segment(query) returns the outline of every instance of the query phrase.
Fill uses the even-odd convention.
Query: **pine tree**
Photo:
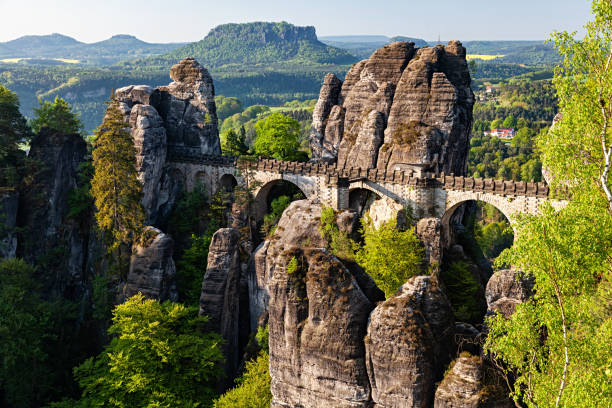
[[[129,247],[141,234],[144,222],[144,212],[141,205],[142,187],[137,177],[135,150],[132,137],[129,130],[129,126],[113,97],[112,97],[102,124],[95,131],[96,138],[93,153],[94,175],[91,182],[91,190],[96,204],[96,218],[98,226],[106,235],[109,254],[113,254],[119,270],[124,270],[123,263],[127,261],[125,247]]]

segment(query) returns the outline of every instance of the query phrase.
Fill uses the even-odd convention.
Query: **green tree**
[[[31,137],[31,131],[25,119],[20,112],[19,100],[16,94],[0,84],[0,190],[15,189],[23,175],[25,163],[25,155],[19,148],[19,143],[28,142]]]
[[[79,407],[153,407],[166,408],[208,406],[215,395],[214,384],[223,372],[220,365],[223,359],[220,344],[222,340],[218,334],[201,332],[206,318],[198,317],[196,308],[189,308],[179,304],[145,299],[140,293],[113,309],[113,322],[108,331],[113,337],[110,343],[99,356],[87,360],[73,371],[82,389],[82,396]]]
[[[300,146],[299,141],[300,127],[299,122],[285,115],[276,112],[258,121],[255,126],[256,127],[257,137],[254,144],[254,150],[256,155],[281,160],[294,160],[297,156]]]
[[[503,125],[503,120],[498,118],[495,118],[490,124],[490,130],[501,128]]]
[[[41,405],[53,398],[61,397],[61,392],[66,392],[66,384],[62,383],[62,376],[70,373],[71,361],[67,364],[63,357],[68,345],[63,342],[75,341],[61,336],[64,331],[74,332],[74,328],[67,325],[74,316],[74,311],[66,301],[43,300],[40,287],[34,277],[34,268],[20,259],[2,259],[0,263],[0,362],[0,405],[18,408],[27,408]]]
[[[502,125],[504,128],[513,128],[515,127],[517,122],[515,117],[511,115],[510,115],[506,117],[503,122]]]
[[[556,47],[563,59],[561,64],[556,67],[553,82],[559,98],[559,110],[562,118],[549,132],[542,135],[538,140],[538,146],[543,153],[542,160],[551,173],[553,184],[567,186],[573,190],[587,190],[598,189],[604,192],[612,213],[612,194],[609,175],[612,161],[612,6],[608,0],[593,0],[592,7],[594,20],[586,24],[586,34],[582,40],[574,38],[575,33],[557,32],[552,35]]]
[[[33,131],[37,134],[44,126],[63,133],[81,133],[83,130],[83,125],[79,118],[78,114],[72,112],[69,104],[61,98],[56,97],[54,102],[39,100],[40,107],[34,109],[35,116],[30,123]]]
[[[142,186],[137,178],[135,149],[128,125],[115,100],[111,100],[105,117],[101,125],[95,132],[96,138],[92,154],[93,158],[94,173],[91,183],[91,191],[95,201],[97,226],[104,232],[108,245],[108,252],[114,255],[114,260],[120,273],[125,271],[130,251],[124,249],[141,236],[144,222],[144,212],[141,204]]]
[[[395,219],[386,222],[376,229],[370,217],[366,215],[362,221],[363,246],[357,251],[356,260],[374,280],[380,289],[384,291],[387,298],[392,295],[411,277],[422,273],[423,251],[420,241],[411,229],[403,231],[399,230]]]
[[[218,117],[221,122],[225,119],[237,113],[242,112],[242,106],[241,102],[238,98],[232,97],[227,97],[223,95],[218,95],[215,97],[215,101],[217,112]]]
[[[247,362],[244,374],[236,380],[237,386],[224,394],[214,402],[214,408],[269,408],[272,398],[270,387],[271,379],[269,373],[268,334],[268,329],[267,325],[265,329],[259,328],[256,338],[261,350],[255,359]]]
[[[513,393],[515,400],[531,407],[607,407],[612,405],[612,359],[609,354],[612,341],[612,202],[608,177],[611,138],[609,124],[612,95],[612,6],[608,0],[593,0],[594,19],[586,25],[586,36],[580,41],[571,33],[556,33],[552,35],[563,61],[555,70],[554,84],[557,90],[562,118],[548,133],[539,134],[537,142],[545,164],[552,174],[553,188],[558,186],[569,189],[572,199],[567,207],[557,212],[549,205],[541,209],[543,215],[536,217],[522,217],[516,226],[517,233],[513,247],[501,254],[497,265],[509,264],[533,274],[535,281],[535,297],[519,306],[509,320],[498,316],[488,320],[489,332],[485,348],[505,364],[508,377],[515,378]]]
[[[238,132],[233,129],[230,129],[222,135],[222,151],[224,155],[231,156],[239,156],[244,155],[248,153],[248,147],[246,144],[246,131],[242,125]]]

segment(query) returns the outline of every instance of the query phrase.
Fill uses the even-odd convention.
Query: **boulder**
[[[483,386],[481,382],[483,375],[480,357],[463,352],[456,360],[436,390],[435,397],[434,408],[479,408],[487,406],[484,401],[482,393]]]
[[[124,291],[126,297],[130,297],[140,292],[147,298],[163,301],[168,300],[178,302],[178,294],[176,286],[176,270],[173,256],[174,243],[173,239],[156,228],[147,226],[143,234],[143,241],[133,247],[129,270]]]
[[[533,296],[533,286],[534,284],[532,276],[516,270],[499,270],[494,273],[487,283],[485,293],[488,309],[488,314],[498,312],[507,318],[513,313],[517,305],[524,302]]]
[[[43,129],[32,139],[29,156],[39,166],[27,188],[19,196],[18,225],[24,228],[18,249],[18,255],[35,264],[42,265],[39,271],[39,276],[44,292],[49,292],[72,299],[80,298],[85,291],[87,278],[84,274],[84,269],[90,222],[82,223],[68,216],[70,209],[69,199],[70,193],[77,185],[79,165],[86,160],[87,147],[83,138],[77,134],[66,134],[47,128]]]
[[[237,372],[240,361],[239,341],[240,335],[240,288],[241,275],[239,246],[240,234],[238,230],[231,228],[221,228],[213,235],[210,246],[206,271],[203,279],[199,315],[208,316],[207,329],[221,334],[224,340],[223,349],[225,359],[224,368],[226,376],[226,387],[231,384]]]
[[[393,296],[376,307],[370,316],[366,339],[366,365],[372,390],[372,401],[379,407],[426,407],[432,405],[435,384],[440,378],[451,357],[453,349],[454,321],[450,304],[434,278],[427,276],[419,276],[412,278]]]

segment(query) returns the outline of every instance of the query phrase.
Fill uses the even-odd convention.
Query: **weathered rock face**
[[[330,160],[334,159],[337,153],[337,149],[340,139],[335,131],[335,137],[331,135],[327,138],[323,138],[326,133],[326,126],[329,118],[337,121],[339,112],[343,112],[342,108],[337,105],[340,94],[342,83],[334,74],[331,73],[326,75],[322,88],[321,87],[319,98],[313,112],[312,128],[310,138],[310,145],[314,155],[324,160]],[[330,118],[333,109],[337,109],[334,114],[335,119]],[[332,129],[330,133],[334,133]]]
[[[138,177],[143,186],[143,196],[142,203],[147,216],[146,223],[152,223],[155,219],[157,215],[157,199],[159,192],[159,185],[166,159],[167,149],[167,142],[166,131],[163,125],[163,121],[153,106],[142,104],[137,104],[131,109],[129,120],[135,145]]]
[[[128,298],[139,292],[149,299],[178,301],[178,294],[176,286],[176,268],[172,257],[174,246],[173,239],[156,228],[147,226],[144,232],[145,240],[142,246],[137,245],[133,248],[125,290],[125,294]]]
[[[339,167],[381,168],[391,171],[397,169],[417,171],[443,171],[460,175],[465,173],[474,98],[470,86],[470,77],[465,56],[465,50],[459,42],[453,41],[446,46],[429,47],[418,49],[411,43],[399,42],[388,45],[376,51],[369,59],[354,65],[347,74],[339,95],[337,95],[338,82],[331,77],[326,77],[313,118],[313,127],[311,131],[311,147],[314,160],[332,161],[336,158]]]
[[[223,348],[225,359],[225,372],[229,386],[237,373],[240,360],[239,348],[240,328],[240,287],[241,273],[239,247],[240,234],[238,230],[231,228],[221,228],[212,237],[209,251],[207,268],[203,279],[199,313],[208,317],[207,329],[221,334],[225,341]]]
[[[486,285],[485,295],[489,313],[499,312],[505,317],[509,317],[514,311],[517,305],[526,301],[533,295],[533,279],[530,275],[514,270],[500,270],[495,272]]]
[[[167,86],[153,88],[143,85],[122,87],[114,93],[126,118],[130,124],[137,154],[137,167],[139,178],[143,185],[143,203],[147,223],[153,225],[162,225],[185,184],[181,175],[167,167],[167,159],[172,155],[217,155],[221,154],[213,83],[208,71],[192,58],[186,58],[171,68],[170,75],[174,82]]]
[[[30,188],[20,195],[18,224],[25,228],[18,250],[20,256],[31,262],[44,265],[41,269],[41,281],[45,290],[71,298],[78,298],[85,288],[84,268],[89,230],[88,226],[83,227],[75,220],[68,218],[70,207],[68,201],[70,191],[77,187],[78,167],[85,159],[87,152],[86,143],[79,134],[63,134],[44,127],[32,141],[29,156],[40,164],[40,171],[34,175]]]
[[[447,374],[436,390],[435,397],[434,408],[477,408],[486,406],[483,400],[481,393],[483,387],[481,383],[482,377],[482,371],[480,357],[462,354],[455,362],[451,370]]]
[[[164,119],[168,135],[168,142],[171,149],[187,149],[197,153],[216,155],[221,155],[220,143],[218,135],[218,121],[216,111],[214,87],[212,79],[208,71],[192,58],[186,58],[171,68],[170,75],[174,82],[166,87],[161,87],[161,101],[158,111]]]
[[[427,262],[431,265],[440,264],[442,260],[442,243],[441,234],[442,228],[441,223],[441,219],[437,218],[424,218],[419,220],[416,226],[416,236],[423,242],[425,249],[425,255]]]
[[[370,392],[364,360],[365,352],[363,340],[369,314],[376,301],[384,300],[384,295],[357,265],[346,266],[324,249],[326,243],[319,231],[321,204],[303,200],[294,202],[286,209],[271,240],[264,242],[253,254],[249,268],[249,289],[253,324],[268,311],[270,336],[270,370],[272,381],[273,407],[364,407],[369,405]],[[340,229],[350,234],[356,229],[357,215],[350,210],[336,215],[336,223]]]
[[[17,192],[8,192],[0,194],[0,226],[3,226],[0,230],[0,258],[15,258],[17,247],[17,237],[15,229],[17,222],[19,200],[19,196]]]
[[[281,253],[270,283],[270,309],[269,313],[271,390],[273,396],[272,407],[365,407],[369,405],[370,389],[366,373],[363,338],[366,332],[368,316],[374,306],[362,291],[354,277],[337,259],[322,249],[310,249],[303,251],[294,247]],[[295,258],[298,263],[294,269],[285,267]]]
[[[433,400],[435,382],[440,378],[444,369],[450,360],[453,346],[454,323],[452,310],[448,301],[434,279],[430,277],[420,276],[410,279],[394,296],[377,306],[371,314],[366,339],[366,363],[372,391],[372,399],[376,406],[385,407],[430,407]]]

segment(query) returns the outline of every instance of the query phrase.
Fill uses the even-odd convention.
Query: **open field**
[[[467,54],[466,57],[469,60],[474,59],[478,59],[487,61],[492,60],[498,58],[504,57],[506,55],[500,55],[480,54]]]
[[[72,64],[76,64],[80,63],[80,60],[75,59],[55,58],[50,58],[49,60],[59,61],[60,62]],[[33,58],[8,58],[4,59],[0,59],[0,62],[7,63],[17,63],[23,60],[30,60]]]

